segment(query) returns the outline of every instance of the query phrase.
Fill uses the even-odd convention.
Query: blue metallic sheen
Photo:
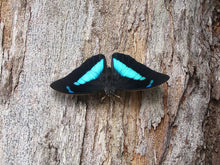
[[[99,77],[99,76],[103,70],[104,68],[104,59],[102,59],[98,62],[96,63],[98,64],[96,64],[88,71],[80,78],[75,82],[73,84],[78,86],[86,83]]]
[[[154,81],[155,80],[151,80],[150,82],[146,87],[146,88],[150,88],[152,85]]]
[[[113,65],[115,69],[121,76],[129,78],[136,80],[140,80],[141,81],[146,79],[146,78],[142,76],[131,68],[129,67],[128,67],[120,61],[114,58],[113,59]]]
[[[69,93],[73,94],[74,93],[70,88],[69,86],[66,86],[66,90],[67,89]]]

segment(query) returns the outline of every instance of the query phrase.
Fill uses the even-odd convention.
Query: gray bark
[[[203,164],[219,162],[219,141],[216,136],[219,132],[220,91],[219,52],[219,5],[217,1],[188,0],[182,1],[124,1],[114,1],[50,0],[38,1],[34,0],[24,1],[1,0],[0,59],[0,95],[1,99],[0,108],[0,138],[0,164],[140,164]],[[68,74],[90,56],[101,53],[106,55],[108,66],[111,61],[111,55],[115,52],[120,52],[131,55],[138,61],[157,71],[170,75],[170,80],[159,87],[140,92],[117,92],[121,97],[122,102],[107,99],[104,103],[100,103],[101,95],[77,96],[69,96],[53,91],[49,86],[51,82]]]

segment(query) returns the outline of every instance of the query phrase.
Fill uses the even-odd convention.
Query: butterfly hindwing
[[[100,77],[103,73],[106,68],[106,60],[104,56],[105,55],[100,54],[92,57],[88,59],[79,67],[74,70],[69,74],[65,77],[54,82],[50,85],[52,88],[60,92],[71,94],[85,94],[97,92],[103,90],[104,90],[104,86],[103,81],[100,80]]]
[[[145,89],[157,86],[165,82],[169,79],[169,76],[152,70],[146,66],[136,61],[136,60],[129,56],[124,54],[118,53],[114,53],[112,56],[112,65],[113,75],[116,80],[113,84],[115,89],[124,90],[138,90]]]

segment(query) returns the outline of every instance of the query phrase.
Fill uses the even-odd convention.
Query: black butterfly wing
[[[128,55],[123,54],[119,53],[114,53],[112,56],[112,64],[114,84],[113,85],[115,89],[124,90],[140,90],[149,88],[157,86],[165,82],[169,79],[169,76],[155,71],[140,63]]]
[[[99,54],[94,56],[93,56],[88,59],[79,67],[74,70],[69,74],[65,77],[54,82],[50,85],[53,89],[63,93],[72,94],[86,94],[93,93],[104,90],[104,84],[102,80],[100,80],[100,78],[104,72],[106,68],[106,60],[104,56],[105,55]]]

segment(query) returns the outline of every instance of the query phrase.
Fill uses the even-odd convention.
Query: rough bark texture
[[[46,0],[42,1],[30,0],[0,0],[0,44],[0,102],[0,130],[0,158],[1,164],[141,164],[216,164],[220,162],[219,158],[220,92],[220,44],[220,26],[220,9],[218,1],[186,0],[171,1],[167,0],[129,1],[120,1]],[[153,69],[170,75],[170,80],[162,86],[142,92],[118,92],[123,102],[115,101],[110,99],[101,104],[100,95],[82,96],[67,96],[54,91],[48,86],[51,82],[66,75],[79,65],[87,58],[95,54],[101,53],[105,54],[109,65],[112,52],[121,52],[133,56],[136,60],[145,64]]]

